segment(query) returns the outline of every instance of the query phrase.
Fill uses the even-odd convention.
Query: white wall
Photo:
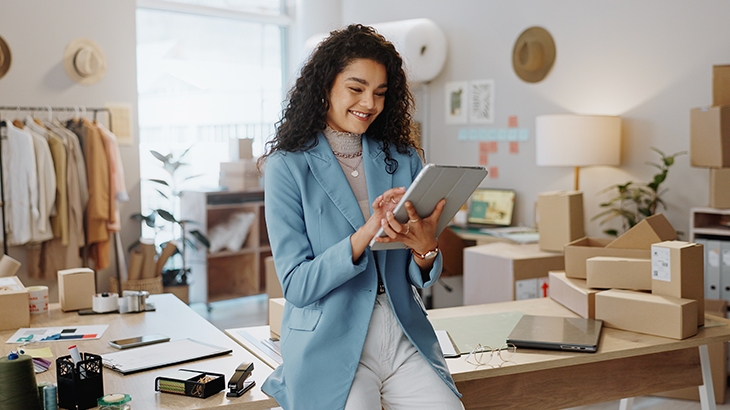
[[[139,158],[137,146],[137,109],[135,10],[135,0],[53,0],[32,0],[12,1],[0,1],[0,34],[9,45],[12,55],[12,64],[7,75],[0,79],[0,106],[71,106],[102,107],[108,103],[124,103],[132,105],[132,130],[134,145],[120,147],[130,201],[121,205],[122,239],[125,248],[140,236],[138,224],[130,222],[129,215],[139,211]],[[104,78],[94,85],[81,85],[72,81],[65,73],[62,63],[63,54],[68,42],[81,37],[92,39],[104,50],[107,60],[107,72]],[[54,281],[29,280],[23,268],[20,275],[25,285],[44,284],[52,288],[50,294],[52,302],[58,299]],[[108,276],[117,272],[113,267],[97,274],[98,291],[108,290]],[[9,251],[10,256],[25,262],[25,252],[22,247],[13,247]],[[104,114],[99,114],[100,121]]]
[[[535,163],[534,120],[537,115],[567,113],[620,115],[623,120],[622,165],[618,168],[599,167],[582,169],[581,176],[588,235],[601,237],[604,227],[589,221],[600,209],[598,192],[607,186],[633,180],[647,183],[656,170],[645,163],[660,159],[649,147],[655,146],[668,154],[689,149],[689,112],[691,108],[711,104],[712,65],[730,63],[730,3],[722,0],[691,2],[679,0],[597,0],[588,2],[576,0],[526,0],[512,1],[478,0],[428,1],[416,0],[376,0],[368,1],[342,0],[342,22],[370,24],[415,18],[430,18],[446,33],[449,55],[444,70],[429,86],[430,140],[427,150],[431,162],[462,164],[478,164],[478,143],[457,141],[458,130],[470,126],[446,125],[444,118],[444,86],[446,82],[491,79],[495,81],[495,123],[484,128],[507,128],[508,116],[518,116],[519,127],[530,129],[529,142],[520,143],[519,154],[509,154],[507,142],[499,142],[499,153],[489,155],[489,166],[499,167],[499,178],[485,180],[484,186],[516,189],[518,196],[518,223],[533,224],[533,207],[539,192],[572,189],[572,168],[537,167]],[[665,213],[674,227],[687,235],[689,231],[689,208],[708,205],[709,170],[689,167],[689,156],[682,156],[671,170],[666,185],[669,190],[663,197],[670,208]],[[514,42],[522,31],[531,26],[542,26],[550,32],[556,44],[557,56],[552,70],[541,83],[525,83],[514,74],[511,61]]]

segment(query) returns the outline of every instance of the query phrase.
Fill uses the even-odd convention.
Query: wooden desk
[[[558,409],[652,394],[686,387],[703,385],[703,376],[708,382],[700,389],[703,409],[715,409],[709,366],[702,368],[700,356],[704,356],[705,363],[709,363],[706,344],[730,341],[730,321],[710,316],[714,322],[724,324],[720,326],[701,328],[696,336],[681,341],[603,327],[598,353],[577,353],[519,349],[511,361],[498,366],[475,366],[466,362],[464,357],[446,360],[459,391],[464,395],[462,401],[466,409],[524,409],[529,408]],[[502,312],[518,311],[527,314],[577,317],[571,311],[549,298],[542,298],[517,301],[429,310],[429,319],[451,318]],[[255,354],[262,354],[234,329],[229,329],[225,332]],[[265,335],[259,328],[250,328],[252,334]]]
[[[133,374],[124,376],[107,368],[103,369],[104,393],[128,393],[132,398],[131,404],[134,409],[266,409],[279,406],[276,401],[262,392],[259,387],[272,371],[271,367],[260,361],[191,309],[172,294],[150,295],[148,301],[155,305],[156,310],[152,312],[122,314],[80,315],[76,312],[61,312],[59,304],[51,304],[49,315],[31,315],[31,327],[40,327],[108,324],[108,328],[100,339],[33,343],[27,348],[38,348],[49,347],[56,357],[68,355],[67,347],[71,344],[77,344],[81,352],[88,352],[100,355],[117,351],[107,343],[112,340],[156,333],[160,333],[170,337],[172,341],[187,338],[232,349],[233,354]],[[155,392],[155,378],[162,373],[171,369],[184,368],[225,374],[226,384],[238,365],[246,360],[254,362],[253,376],[257,385],[239,398],[226,398],[226,390],[205,399]],[[3,354],[19,349],[20,344],[4,344],[17,330],[0,331]],[[38,381],[56,382],[56,366],[54,357],[53,364],[48,371],[36,375]]]

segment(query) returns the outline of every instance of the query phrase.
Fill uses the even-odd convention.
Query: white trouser
[[[407,409],[422,410],[463,410],[463,406],[459,399],[424,358],[418,352],[403,332],[392,310],[386,294],[382,294],[377,297],[360,361],[347,401],[345,410],[380,410],[381,406],[386,410],[403,410]]]

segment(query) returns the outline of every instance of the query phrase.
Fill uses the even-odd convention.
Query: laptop
[[[469,208],[467,216],[467,223],[466,228],[471,229],[489,229],[512,226],[514,208],[515,190],[503,189],[477,188],[472,194],[469,201]]]
[[[592,353],[597,350],[603,324],[603,320],[580,318],[572,318],[549,316],[543,316],[523,315],[509,335],[506,341],[518,347]]]

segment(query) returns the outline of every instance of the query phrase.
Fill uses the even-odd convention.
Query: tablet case
[[[438,236],[487,175],[487,170],[480,166],[461,166],[426,164],[409,187],[394,211],[395,219],[402,223],[407,222],[409,218],[404,203],[410,200],[421,218],[428,217],[433,211],[436,205],[442,198],[446,198],[446,204],[438,222],[436,232]],[[373,238],[370,244],[372,250],[402,249],[406,247],[400,242],[380,243]],[[382,227],[375,236],[384,236]]]

